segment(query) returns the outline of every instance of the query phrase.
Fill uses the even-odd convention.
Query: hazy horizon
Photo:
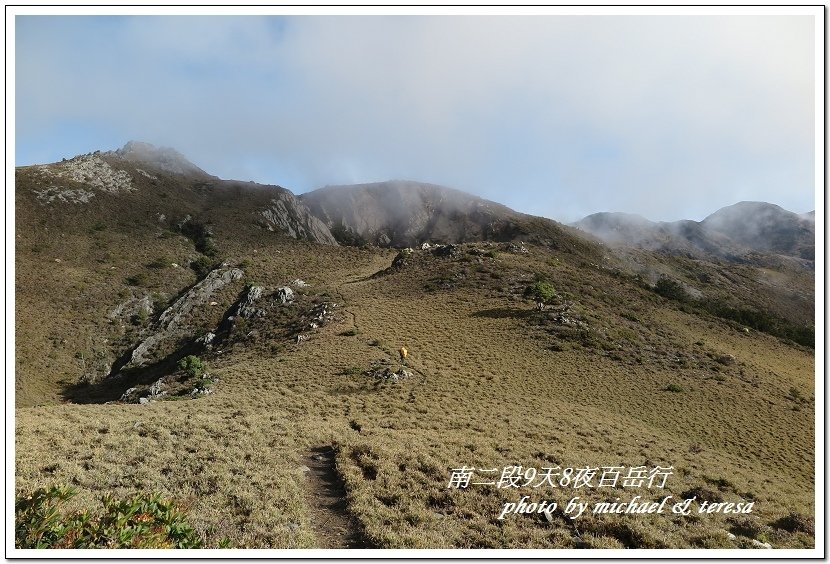
[[[654,221],[695,220],[740,201],[767,201],[799,214],[816,209],[815,149],[815,17],[808,15],[749,15],[511,16],[15,16],[15,164],[41,164],[97,150],[114,150],[133,139],[176,149],[200,168],[222,178],[280,185],[300,194],[328,185],[405,179],[448,186],[533,214],[569,223],[598,212],[635,213]]]

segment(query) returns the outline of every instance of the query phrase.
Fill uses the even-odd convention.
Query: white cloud
[[[98,44],[85,26],[99,27],[101,22],[28,22],[18,30],[18,137],[43,135],[56,121],[75,119],[178,148],[206,170],[226,177],[226,170],[246,178],[261,173],[270,157],[274,171],[291,171],[300,191],[328,183],[408,177],[453,185],[531,212],[568,219],[606,209],[636,212],[658,220],[701,215],[742,198],[761,199],[805,209],[814,189],[812,174],[814,103],[813,19],[809,17],[577,17],[300,17],[277,21],[264,18],[134,18],[110,23],[109,44]],[[255,178],[284,184],[281,178]]]

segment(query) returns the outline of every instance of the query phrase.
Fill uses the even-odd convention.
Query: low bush
[[[23,549],[91,548],[202,548],[202,540],[171,501],[163,500],[158,494],[144,495],[139,494],[120,500],[108,496],[102,497],[103,511],[95,514],[86,511],[69,514],[61,511],[61,505],[76,494],[75,489],[65,486],[54,486],[40,489],[27,496],[19,495],[15,501],[15,547]]]
[[[204,373],[206,369],[204,364],[200,358],[194,355],[188,355],[180,360],[178,364],[178,368],[185,371],[190,377],[195,378],[201,377]]]
[[[666,276],[662,276],[655,285],[654,290],[656,293],[666,298],[682,302],[688,301],[689,297],[682,284]]]
[[[189,266],[200,278],[205,276],[212,270],[214,266],[214,262],[206,256],[199,256],[198,258],[190,262]]]

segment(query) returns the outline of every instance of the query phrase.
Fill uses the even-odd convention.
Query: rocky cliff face
[[[260,211],[264,224],[269,231],[279,230],[294,238],[311,240],[322,244],[337,245],[337,241],[325,223],[312,214],[302,201],[289,192],[285,191],[277,194],[271,200],[269,205]]]

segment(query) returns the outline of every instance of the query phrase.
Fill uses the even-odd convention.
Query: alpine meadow
[[[657,223],[627,214],[594,214],[569,226],[442,186],[409,180],[330,186],[298,195],[279,186],[220,179],[174,151],[133,140],[123,147],[15,169],[15,291],[14,458],[17,548],[159,547],[206,548],[697,548],[812,548],[816,547],[815,214],[761,202],[737,202],[700,220]]]

